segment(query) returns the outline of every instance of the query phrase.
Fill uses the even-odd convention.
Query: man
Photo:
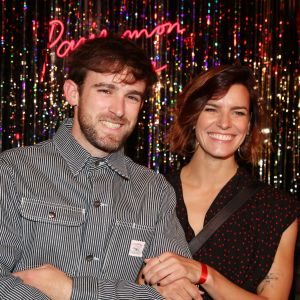
[[[150,61],[134,43],[120,38],[96,38],[81,45],[70,55],[68,63],[68,78],[64,84],[65,97],[74,108],[74,118],[65,120],[53,139],[27,148],[16,148],[2,153],[0,167],[0,299],[51,299],[55,300],[132,299],[159,299],[163,297],[177,299],[201,299],[197,288],[185,280],[166,287],[139,285],[135,283],[145,258],[157,256],[167,250],[186,256],[190,255],[182,230],[174,213],[175,194],[162,176],[136,164],[123,154],[123,145],[135,126],[144,99],[157,79]]]

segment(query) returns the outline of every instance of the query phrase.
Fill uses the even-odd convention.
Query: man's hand
[[[51,300],[70,300],[72,291],[72,279],[68,277],[65,273],[51,265],[47,264],[35,269],[25,270],[27,271],[16,272],[12,274],[12,275],[21,279],[23,283],[31,286],[36,288],[48,296]]]

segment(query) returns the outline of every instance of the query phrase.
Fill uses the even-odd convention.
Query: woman
[[[186,235],[188,243],[204,226],[237,192],[255,180],[241,166],[243,162],[256,164],[263,141],[261,131],[262,116],[255,87],[255,81],[250,68],[234,65],[214,68],[203,73],[188,84],[179,98],[177,104],[176,119],[170,133],[171,150],[185,157],[191,156],[190,161],[177,173],[169,177],[177,195],[177,213]],[[297,233],[297,217],[299,213],[299,203],[290,197],[267,185],[262,185],[249,200],[222,225],[193,256],[194,260],[177,256],[171,253],[164,253],[158,258],[147,259],[143,273],[143,277],[147,283],[163,288],[173,281],[185,277],[195,284],[201,284],[205,292],[202,299],[226,299],[230,300],[261,299],[283,300],[288,298],[293,276],[294,251]]]

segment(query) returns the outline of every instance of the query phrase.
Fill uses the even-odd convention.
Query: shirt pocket
[[[22,224],[23,250],[22,261],[19,268],[33,268],[46,263],[52,264],[61,269],[65,272],[70,275],[74,273],[74,266],[77,266],[80,258],[80,247],[82,232],[82,226],[85,220],[85,209],[69,205],[63,205],[35,199],[22,198],[21,207]]]
[[[122,279],[134,281],[136,280],[138,273],[143,264],[144,259],[147,254],[155,229],[154,227],[140,224],[132,223],[126,221],[116,220],[108,243],[106,255],[103,266],[102,275],[105,278],[118,279]]]

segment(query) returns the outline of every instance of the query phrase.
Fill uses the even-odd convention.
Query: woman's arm
[[[292,283],[293,277],[294,253],[297,235],[298,227],[298,223],[296,219],[284,232],[282,236],[271,268],[267,276],[261,283],[258,288],[257,293],[260,295],[264,296],[268,299],[288,299]],[[276,294],[274,294],[273,290],[276,290]]]
[[[294,252],[298,225],[296,219],[285,231],[282,236],[275,256],[274,261],[268,274],[265,279],[261,282],[257,290],[257,294],[251,293],[234,284],[214,269],[208,266],[208,276],[207,281],[202,286],[212,298],[216,300],[257,300],[261,299],[270,300],[283,300],[288,299],[293,277],[293,272]],[[198,261],[192,260],[169,253],[164,253],[159,258],[153,258],[146,261],[146,265],[143,271],[143,275],[146,282],[153,284],[167,285],[171,282],[180,278],[185,277],[195,284],[198,282],[201,274],[201,265]]]

